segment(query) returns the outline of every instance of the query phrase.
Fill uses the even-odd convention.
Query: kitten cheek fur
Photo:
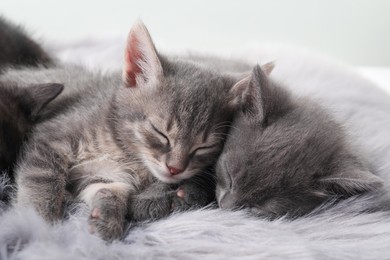
[[[355,195],[379,189],[382,185],[382,180],[370,172],[360,157],[356,155],[347,142],[342,129],[322,108],[312,103],[308,100],[296,99],[281,88],[268,80],[260,67],[255,67],[250,84],[252,88],[248,105],[235,119],[230,133],[217,167],[219,203],[223,202],[223,194],[236,194],[229,197],[230,203],[225,203],[232,207],[251,207],[272,218],[286,214],[295,216],[305,214],[325,201],[345,198]]]

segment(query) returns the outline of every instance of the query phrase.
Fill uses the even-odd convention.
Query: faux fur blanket
[[[174,259],[390,259],[390,201],[387,191],[390,185],[390,97],[372,83],[354,72],[336,63],[296,49],[257,47],[253,49],[235,53],[234,57],[239,57],[254,63],[274,60],[276,65],[272,77],[289,85],[297,95],[308,95],[325,105],[344,126],[357,148],[362,150],[371,164],[373,171],[386,181],[385,191],[353,198],[332,206],[324,206],[306,217],[290,220],[282,218],[271,222],[251,217],[244,211],[231,212],[213,208],[175,214],[163,220],[131,227],[123,241],[108,244],[88,232],[86,210],[81,207],[65,221],[55,226],[48,226],[32,209],[24,208],[3,209],[0,213],[0,259]],[[66,48],[57,46],[52,48],[61,60],[82,62],[94,68],[105,70],[119,67],[121,51],[118,43],[112,42],[114,47],[103,52],[85,52],[81,59],[78,47]],[[90,50],[103,48],[107,43],[91,43]],[[111,67],[103,66],[108,63]]]

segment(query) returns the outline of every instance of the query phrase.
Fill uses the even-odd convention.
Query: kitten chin
[[[382,180],[370,172],[365,163],[346,140],[344,132],[340,125],[322,108],[309,100],[292,96],[287,90],[269,80],[267,76],[258,65],[253,71],[251,78],[248,82],[250,89],[248,93],[246,105],[235,119],[216,168],[218,182],[216,191],[219,206],[223,208],[249,208],[258,215],[273,218],[285,215],[292,216],[300,216],[309,212],[324,202],[342,199],[362,193],[376,190],[382,188]]]

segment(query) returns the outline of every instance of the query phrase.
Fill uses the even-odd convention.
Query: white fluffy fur
[[[207,209],[174,215],[167,219],[133,228],[123,242],[118,242],[108,245],[98,238],[89,234],[85,217],[74,217],[62,224],[50,227],[30,209],[14,209],[4,214],[0,220],[1,231],[0,238],[0,259],[146,259],[306,259],[386,259],[389,254],[390,235],[389,212],[357,214],[355,207],[348,204],[368,203],[370,198],[361,198],[360,200],[343,203],[327,211],[293,221],[282,219],[271,222],[250,217],[243,212],[232,212],[215,209]],[[10,247],[8,254],[6,246]]]
[[[232,212],[214,209],[206,209],[174,215],[160,221],[132,228],[123,242],[118,242],[108,245],[96,237],[88,233],[85,214],[74,215],[66,222],[50,227],[30,209],[21,208],[9,210],[0,216],[0,259],[159,259],[347,259],[388,259],[390,255],[390,211],[368,213],[368,208],[383,201],[388,204],[387,194],[374,196],[365,196],[345,201],[329,209],[293,221],[282,219],[271,222],[250,217],[243,212]],[[263,62],[275,60],[275,68],[271,76],[289,85],[295,93],[302,95],[308,94],[327,106],[344,125],[351,136],[351,140],[365,153],[375,172],[390,183],[390,97],[370,82],[340,65],[314,56],[298,50],[267,48],[257,48],[250,51],[237,53],[236,56]],[[110,58],[118,54],[104,52],[105,60],[99,52],[95,61],[101,60],[110,64]],[[71,51],[65,48],[60,54]]]

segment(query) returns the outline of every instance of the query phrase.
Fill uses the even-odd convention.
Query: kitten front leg
[[[213,176],[209,174],[203,174],[203,175],[195,176],[182,182],[178,185],[167,184],[159,181],[157,181],[141,192],[141,193],[130,196],[130,202],[129,206],[131,219],[135,221],[156,220],[167,216],[174,211],[183,211],[203,207],[212,202],[215,198],[215,182]]]
[[[29,148],[26,152],[24,157],[16,171],[16,177],[17,189],[16,200],[17,204],[27,206],[33,206],[44,219],[52,223],[61,219],[63,215],[63,206],[65,197],[66,175],[67,175],[68,163],[67,157],[62,155],[63,153],[55,149],[51,146],[43,142],[37,142],[34,146]]]
[[[128,203],[128,197],[131,191],[131,186],[124,183],[114,182],[112,183],[97,183],[87,186],[80,194],[81,199],[86,202],[90,209],[89,223],[91,233],[97,233],[103,240],[110,241],[120,238],[123,234],[126,223],[126,219]]]
[[[189,179],[182,182],[179,186],[176,192],[176,196],[173,197],[172,206],[174,210],[182,211],[192,209],[200,208],[205,206],[209,204],[215,200],[215,181],[213,176],[209,173],[204,173],[202,174],[196,175]]]

